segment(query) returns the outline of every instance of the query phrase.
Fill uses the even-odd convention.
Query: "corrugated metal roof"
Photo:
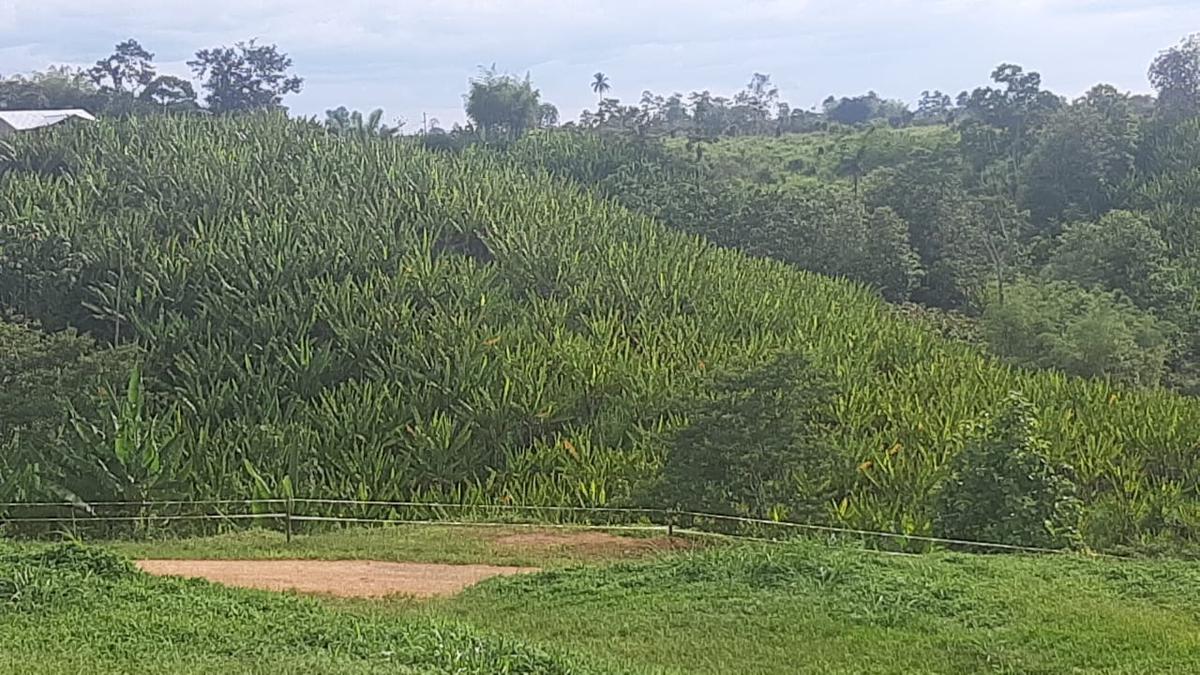
[[[20,131],[49,126],[73,118],[78,118],[95,122],[95,117],[83,109],[60,109],[58,110],[0,110],[0,120],[13,129]]]

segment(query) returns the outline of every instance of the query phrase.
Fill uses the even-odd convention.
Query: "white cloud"
[[[910,98],[926,87],[955,91],[983,83],[994,64],[1010,60],[1041,71],[1048,85],[1071,95],[1098,81],[1111,81],[1123,88],[1145,90],[1145,67],[1156,51],[1176,41],[1187,26],[1200,26],[1200,7],[1192,0],[959,0],[619,0],[451,0],[427,1],[208,0],[202,3],[141,0],[0,0],[0,73],[27,70],[58,63],[88,64],[107,53],[116,41],[135,36],[174,74],[186,74],[185,62],[196,49],[254,37],[277,44],[294,58],[296,71],[307,78],[304,93],[289,100],[295,110],[311,114],[341,104],[359,107],[382,106],[413,121],[426,109],[447,121],[461,118],[461,92],[477,66],[495,62],[503,70],[532,73],[544,96],[572,116],[593,100],[586,82],[597,68],[608,72],[620,97],[637,98],[642,89],[733,91],[755,71],[771,73],[793,105],[808,107],[830,93],[849,94],[874,89],[882,94]]]

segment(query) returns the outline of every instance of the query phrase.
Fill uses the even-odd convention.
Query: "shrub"
[[[35,328],[0,320],[0,502],[39,498],[45,481],[57,482],[63,477],[54,471],[80,455],[73,436],[68,433],[73,409],[89,410],[98,393],[117,381],[127,366],[129,354],[126,350],[99,349],[91,340],[70,330],[47,334]]]
[[[982,328],[986,342],[993,352],[1019,365],[1060,370],[1077,376],[1106,376],[1130,384],[1157,385],[1162,381],[1171,347],[1168,337],[1170,327],[1135,307],[1120,294],[1082,288],[1067,281],[1022,281],[1007,289],[1003,302],[997,295],[989,300],[982,317]]]
[[[969,439],[964,449],[952,462],[951,475],[938,494],[935,521],[935,532],[938,536],[1005,544],[1060,548],[1077,544],[1082,505],[1076,496],[1076,487],[1070,478],[1070,468],[1053,464],[1048,458],[1049,444],[1039,435],[1039,424],[1032,405],[1018,393],[1011,393],[997,417],[968,426]]]
[[[1078,222],[1069,224],[1064,230],[1049,266],[1050,271],[1057,277],[1083,286],[1122,291],[1143,306],[1162,305],[1167,285],[1169,252],[1166,243],[1143,215],[1127,211],[1113,211],[1096,222]]]
[[[756,366],[717,375],[707,396],[691,403],[686,412],[687,424],[673,435],[663,471],[658,499],[692,510],[762,517],[768,515],[804,519],[819,516],[844,488],[843,479],[853,472],[826,441],[834,422],[830,412],[833,390],[827,377],[803,356],[785,351]]]

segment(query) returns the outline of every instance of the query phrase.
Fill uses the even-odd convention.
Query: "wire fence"
[[[45,526],[68,526],[76,537],[84,531],[114,533],[104,526],[134,525],[141,532],[185,522],[244,528],[246,523],[283,529],[289,542],[305,526],[334,525],[376,525],[564,528],[640,532],[660,532],[668,536],[725,537],[743,540],[777,542],[800,535],[821,535],[829,539],[896,545],[924,550],[938,547],[963,550],[1041,554],[1064,554],[1069,550],[776,520],[668,508],[494,504],[304,498],[251,499],[71,502],[0,502],[0,532],[45,533]],[[182,512],[188,509],[203,509],[203,512]]]

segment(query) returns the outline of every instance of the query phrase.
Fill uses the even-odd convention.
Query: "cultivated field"
[[[0,178],[0,301],[20,319],[0,324],[14,357],[0,366],[12,383],[1,395],[16,418],[2,430],[0,499],[124,500],[313,497],[550,505],[683,505],[910,534],[962,534],[941,524],[957,512],[938,498],[964,449],[995,441],[1045,448],[1046,462],[1069,465],[1071,490],[1081,503],[1080,535],[1049,542],[1110,550],[1187,545],[1195,536],[1200,406],[1193,397],[1011,367],[896,315],[867,288],[716,248],[484,149],[446,156],[404,143],[335,138],[303,122],[267,115],[235,118],[113,121],[15,141]],[[544,164],[607,162],[610,149],[582,135],[548,136],[519,149]],[[986,440],[992,420],[1010,411],[1013,391],[1029,403],[1016,438]],[[671,445],[687,433],[704,440],[712,461]],[[330,515],[387,516],[388,507],[368,505]],[[717,478],[688,474],[713,465],[743,473]],[[1008,543],[1038,543],[1010,532]],[[785,471],[777,451],[792,449]],[[727,407],[737,419],[716,422]]]

